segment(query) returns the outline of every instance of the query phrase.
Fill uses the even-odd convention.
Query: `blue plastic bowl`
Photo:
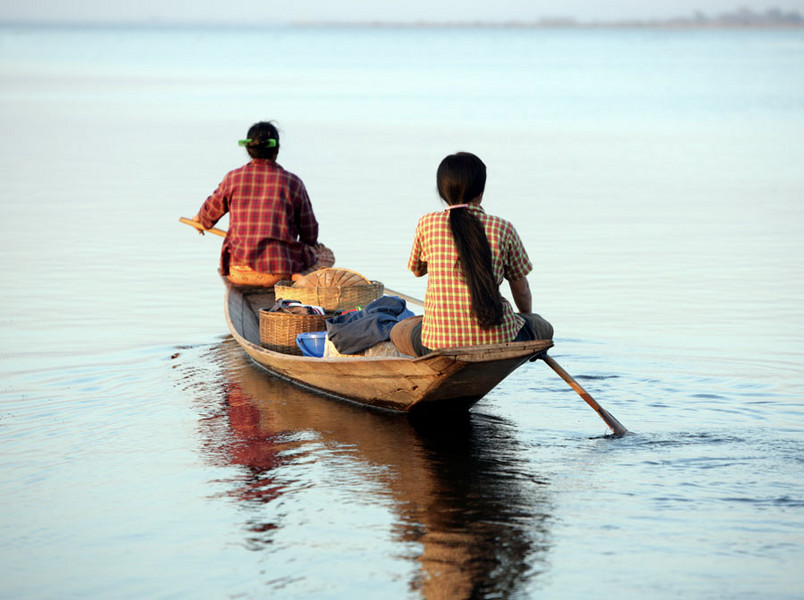
[[[323,357],[325,345],[326,335],[326,331],[322,331],[318,332],[310,332],[297,334],[296,343],[304,356],[311,357]]]

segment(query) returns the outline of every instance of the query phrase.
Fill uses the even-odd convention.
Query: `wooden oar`
[[[197,229],[200,233],[209,232],[215,235],[222,237],[226,237],[226,231],[214,227],[208,229],[204,228],[200,222],[190,219],[181,217],[179,221],[183,223],[191,226]]]
[[[589,406],[595,410],[606,424],[607,426],[611,428],[617,437],[621,437],[629,431],[619,421],[598,403],[594,399],[582,386],[559,365],[554,359],[545,352],[539,357],[547,364],[585,400]]]
[[[407,295],[384,286],[384,290],[389,293],[393,295],[397,296],[405,300],[410,303],[415,304],[419,306],[424,307],[424,302],[415,298]]]

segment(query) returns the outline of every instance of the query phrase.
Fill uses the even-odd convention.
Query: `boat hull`
[[[226,320],[233,337],[255,362],[272,373],[303,387],[334,397],[380,408],[406,412],[433,410],[467,410],[522,364],[537,357],[553,345],[551,340],[506,343],[497,345],[442,349],[422,357],[346,357],[316,358],[279,353],[261,346],[259,342],[259,308],[273,306],[274,294],[260,290],[243,289],[228,284],[225,305]]]

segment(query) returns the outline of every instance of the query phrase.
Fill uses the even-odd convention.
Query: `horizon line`
[[[562,15],[546,16],[530,19],[467,19],[463,20],[427,19],[360,19],[356,20],[324,19],[293,19],[285,21],[249,21],[193,20],[155,17],[127,20],[105,19],[55,19],[49,18],[19,19],[0,19],[0,26],[78,26],[95,27],[99,26],[122,27],[228,27],[251,28],[280,27],[354,27],[459,28],[562,28],[649,27],[669,27],[706,28],[710,27],[751,28],[804,27],[804,18],[798,10],[783,11],[777,8],[770,8],[760,13],[747,8],[741,8],[709,16],[698,9],[686,16],[648,19],[631,18],[582,20],[571,16]]]

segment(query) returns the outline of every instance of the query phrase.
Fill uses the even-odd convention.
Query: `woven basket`
[[[377,281],[370,281],[358,273],[344,269],[335,269],[327,268],[316,271],[293,283],[286,281],[278,282],[275,286],[276,298],[296,300],[304,304],[319,306],[328,312],[350,310],[359,306],[363,306],[381,297],[384,292],[384,285]]]
[[[280,353],[299,355],[303,354],[296,345],[296,336],[300,333],[319,331],[326,331],[325,320],[333,315],[300,315],[277,312],[273,312],[263,309],[260,313],[260,340],[263,347]]]

